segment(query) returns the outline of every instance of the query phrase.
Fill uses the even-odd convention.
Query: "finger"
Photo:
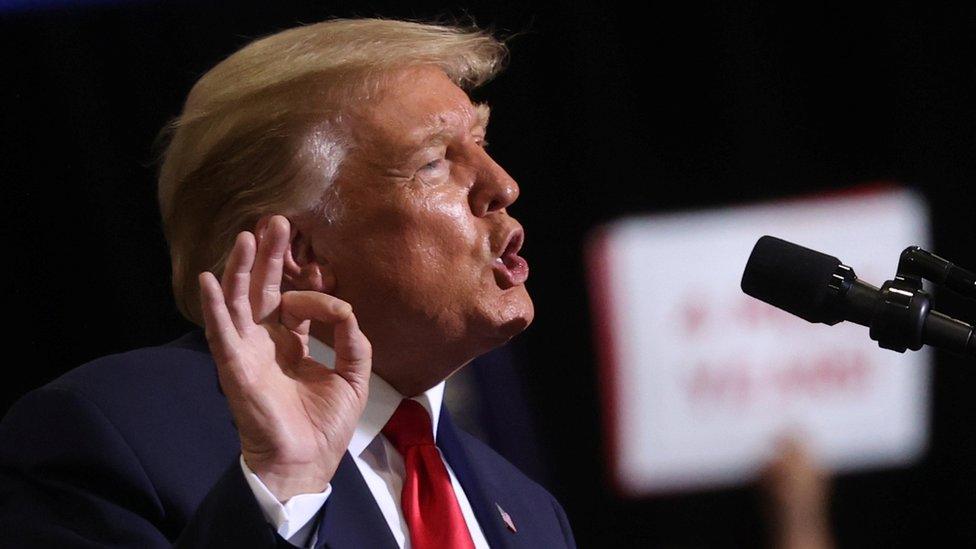
[[[276,214],[270,220],[262,237],[258,240],[255,264],[251,272],[250,291],[250,298],[254,322],[262,323],[278,310],[281,299],[281,283],[285,249],[289,245],[290,227],[287,218]]]
[[[351,311],[351,306],[346,302],[333,296],[319,292],[311,291],[289,291],[282,294],[281,312],[282,316],[282,323],[291,328],[304,321],[315,320],[329,324],[333,324],[345,318]]]
[[[239,340],[239,334],[232,320],[225,303],[221,286],[214,275],[209,272],[203,272],[198,276],[201,298],[201,307],[204,317],[206,338],[213,354],[217,359],[218,364],[231,356],[236,348]]]
[[[239,233],[232,250],[228,258],[221,281],[224,297],[232,319],[239,332],[254,323],[249,298],[249,286],[251,271],[254,261],[254,253],[255,244],[253,234],[247,231]]]
[[[349,304],[333,296],[319,292],[303,291],[291,291],[282,294],[282,321],[286,324],[296,324],[307,319],[315,320],[333,326],[334,344],[336,355],[335,370],[348,381],[363,388],[367,387],[371,366],[372,350],[369,342],[361,330]]]
[[[310,320],[306,319],[300,319],[282,311],[280,317],[281,323],[288,329],[301,335],[308,335],[310,328]]]
[[[336,361],[335,370],[352,384],[361,384],[363,388],[367,387],[371,370],[372,349],[370,343],[359,327],[358,322],[350,307],[348,316],[334,326],[334,340],[336,355]]]

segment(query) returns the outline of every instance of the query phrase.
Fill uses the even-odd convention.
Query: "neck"
[[[405,397],[414,397],[435,386],[472,360],[475,356],[463,356],[459,353],[449,353],[444,347],[419,345],[415,343],[400,342],[384,345],[371,340],[373,353],[372,372],[380,377]],[[333,332],[329,326],[313,321],[310,327],[310,335],[334,348]]]

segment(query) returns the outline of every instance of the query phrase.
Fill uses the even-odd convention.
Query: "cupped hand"
[[[220,281],[210,272],[200,273],[199,280],[207,340],[217,366],[219,379],[239,432],[244,461],[281,502],[297,494],[323,491],[330,481],[346,449],[366,402],[371,365],[371,345],[359,328],[350,304],[328,294],[310,291],[281,291],[282,270],[290,232],[289,221],[282,216],[273,216],[260,239],[247,230],[238,235]],[[333,326],[335,355],[334,370],[308,357],[309,327],[312,320]]]

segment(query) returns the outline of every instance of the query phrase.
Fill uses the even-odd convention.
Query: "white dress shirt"
[[[401,548],[411,548],[408,526],[402,514],[401,493],[405,472],[404,459],[381,431],[404,397],[379,376],[371,374],[368,401],[351,439],[348,450],[379,507],[394,537]],[[315,516],[332,492],[331,484],[321,493],[296,495],[282,505],[240,456],[240,463],[248,484],[252,489],[265,517],[290,544],[302,547],[313,547],[317,537]],[[476,548],[487,549],[488,545],[468,500],[451,467],[441,455],[449,476],[463,516]],[[443,399],[444,381],[413,399],[422,404],[431,415],[433,434],[436,442],[439,417]],[[321,341],[310,337],[309,353],[312,358],[330,366],[334,364],[334,351]]]

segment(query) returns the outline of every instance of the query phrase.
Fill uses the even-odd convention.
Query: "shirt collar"
[[[376,438],[405,397],[375,373],[370,373],[369,392],[365,409],[357,424],[348,448],[351,455],[358,456]],[[445,382],[442,381],[430,389],[412,398],[424,406],[430,415],[434,439],[436,442],[438,424],[443,398]],[[330,367],[334,367],[335,351],[323,342],[309,335],[309,354],[313,359]]]

